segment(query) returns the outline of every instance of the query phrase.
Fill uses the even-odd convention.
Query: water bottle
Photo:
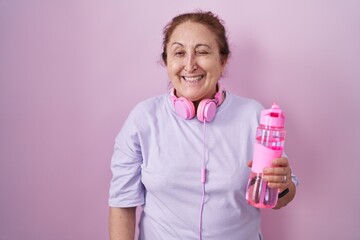
[[[270,188],[267,186],[267,182],[262,180],[262,172],[265,167],[272,167],[272,159],[278,158],[282,156],[285,140],[285,136],[286,132],[284,128],[285,118],[283,112],[277,104],[273,103],[271,109],[266,109],[261,112],[260,123],[257,129],[254,150],[252,167],[247,187],[246,195],[246,199],[250,205],[259,208],[272,208],[276,205],[278,198],[278,188]]]

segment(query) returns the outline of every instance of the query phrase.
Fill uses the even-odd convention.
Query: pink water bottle
[[[278,198],[278,188],[270,188],[267,186],[267,182],[262,180],[262,172],[264,168],[272,166],[272,160],[282,156],[284,145],[286,132],[284,128],[285,117],[283,112],[277,104],[273,103],[272,108],[261,111],[260,123],[257,129],[256,138],[254,149],[252,168],[247,187],[246,196],[248,203],[257,208],[272,208],[276,205]]]

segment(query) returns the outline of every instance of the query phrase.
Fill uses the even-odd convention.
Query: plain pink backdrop
[[[288,135],[286,147],[294,171],[301,180],[296,199],[289,206],[279,211],[269,210],[263,211],[263,231],[267,240],[341,239],[359,240],[360,189],[359,184],[360,127],[360,4],[359,0],[249,1],[238,0],[224,1],[183,0],[127,1],[86,1],[0,0],[0,240],[53,240],[108,239],[108,212],[107,201],[110,176],[110,161],[114,139],[130,110],[138,101],[167,91],[168,81],[164,67],[159,63],[161,51],[162,27],[176,14],[200,8],[214,11],[224,19],[228,31],[232,54],[223,83],[232,92],[258,100],[267,107],[275,100],[286,111]]]

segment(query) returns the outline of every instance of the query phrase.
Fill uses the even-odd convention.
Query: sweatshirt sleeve
[[[137,124],[136,111],[133,110],[130,114],[116,138],[115,141],[114,151],[112,156],[111,163],[112,178],[110,183],[109,198],[109,207],[135,207],[144,204],[144,187],[141,181],[141,173],[142,155],[141,146],[139,138],[139,124]]]

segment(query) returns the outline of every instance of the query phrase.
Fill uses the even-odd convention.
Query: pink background
[[[224,19],[228,30],[232,54],[223,83],[231,92],[257,99],[267,107],[275,100],[286,111],[288,135],[286,147],[293,169],[301,180],[296,199],[287,207],[279,211],[267,210],[263,212],[263,230],[267,240],[340,239],[359,240],[360,189],[359,184],[360,126],[360,0],[250,1],[206,1],[194,0],[172,1],[167,0],[145,1],[134,0],[130,1],[86,1],[0,0],[0,240],[37,240],[108,239],[108,211],[107,202],[109,181],[111,176],[109,167],[114,138],[130,110],[138,101],[167,91],[168,81],[164,67],[159,64],[163,26],[176,14],[199,8],[216,12]]]

